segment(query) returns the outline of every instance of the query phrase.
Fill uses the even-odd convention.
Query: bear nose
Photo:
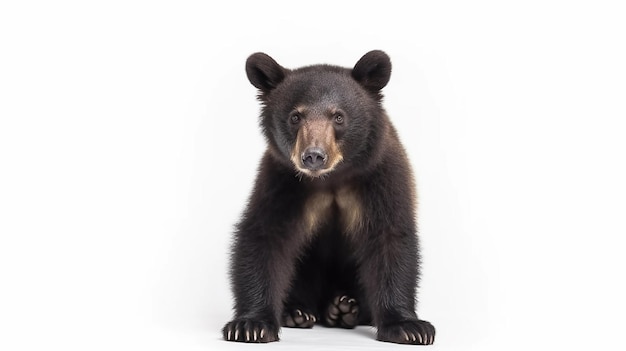
[[[324,150],[318,147],[310,147],[305,150],[302,155],[302,160],[304,167],[310,170],[317,170],[321,168],[325,164],[327,159],[327,155]]]

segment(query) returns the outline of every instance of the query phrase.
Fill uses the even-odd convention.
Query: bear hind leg
[[[282,325],[286,327],[297,328],[312,328],[317,321],[315,314],[304,308],[288,307],[284,310],[282,318],[283,322]]]
[[[359,313],[360,309],[357,300],[345,294],[337,294],[330,302],[325,311],[324,321],[327,326],[331,327],[354,328],[359,324]]]

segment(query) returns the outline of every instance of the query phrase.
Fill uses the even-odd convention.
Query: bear
[[[235,229],[230,260],[230,276],[234,302],[234,319],[222,327],[223,338],[228,341],[259,343],[278,341],[280,327],[310,328],[317,324],[329,327],[352,328],[358,325],[376,326],[376,339],[385,342],[428,345],[434,343],[435,329],[431,323],[416,317],[416,298],[420,261],[416,222],[416,189],[408,157],[383,106],[381,89],[387,85],[391,74],[391,60],[384,51],[374,50],[361,57],[352,69],[323,64],[291,69],[284,68],[266,53],[254,53],[246,60],[246,73],[251,84],[258,89],[258,99],[261,103],[260,126],[268,146],[259,161],[258,173],[249,200]]]

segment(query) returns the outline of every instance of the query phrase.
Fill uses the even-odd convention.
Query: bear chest
[[[348,234],[353,233],[361,227],[363,220],[363,207],[361,198],[352,188],[344,187],[334,191],[321,191],[315,192],[307,198],[303,209],[304,213],[304,223],[307,234],[313,235],[320,226],[332,220],[337,220],[343,232]]]

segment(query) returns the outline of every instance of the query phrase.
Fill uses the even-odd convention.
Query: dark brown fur
[[[315,323],[350,328],[362,323],[377,326],[377,340],[413,344],[432,344],[436,331],[429,322],[418,319],[415,310],[419,266],[418,243],[416,232],[416,197],[413,178],[407,157],[394,128],[382,107],[380,90],[387,84],[392,69],[388,56],[380,51],[372,51],[363,56],[352,70],[328,65],[311,66],[293,70],[285,69],[270,57],[261,53],[253,54],[247,61],[246,70],[251,83],[260,90],[259,98],[262,103],[261,126],[268,143],[268,149],[262,158],[253,192],[235,234],[231,260],[231,275],[235,304],[235,318],[223,327],[224,338],[231,341],[268,342],[278,340],[279,326],[312,327]]]

